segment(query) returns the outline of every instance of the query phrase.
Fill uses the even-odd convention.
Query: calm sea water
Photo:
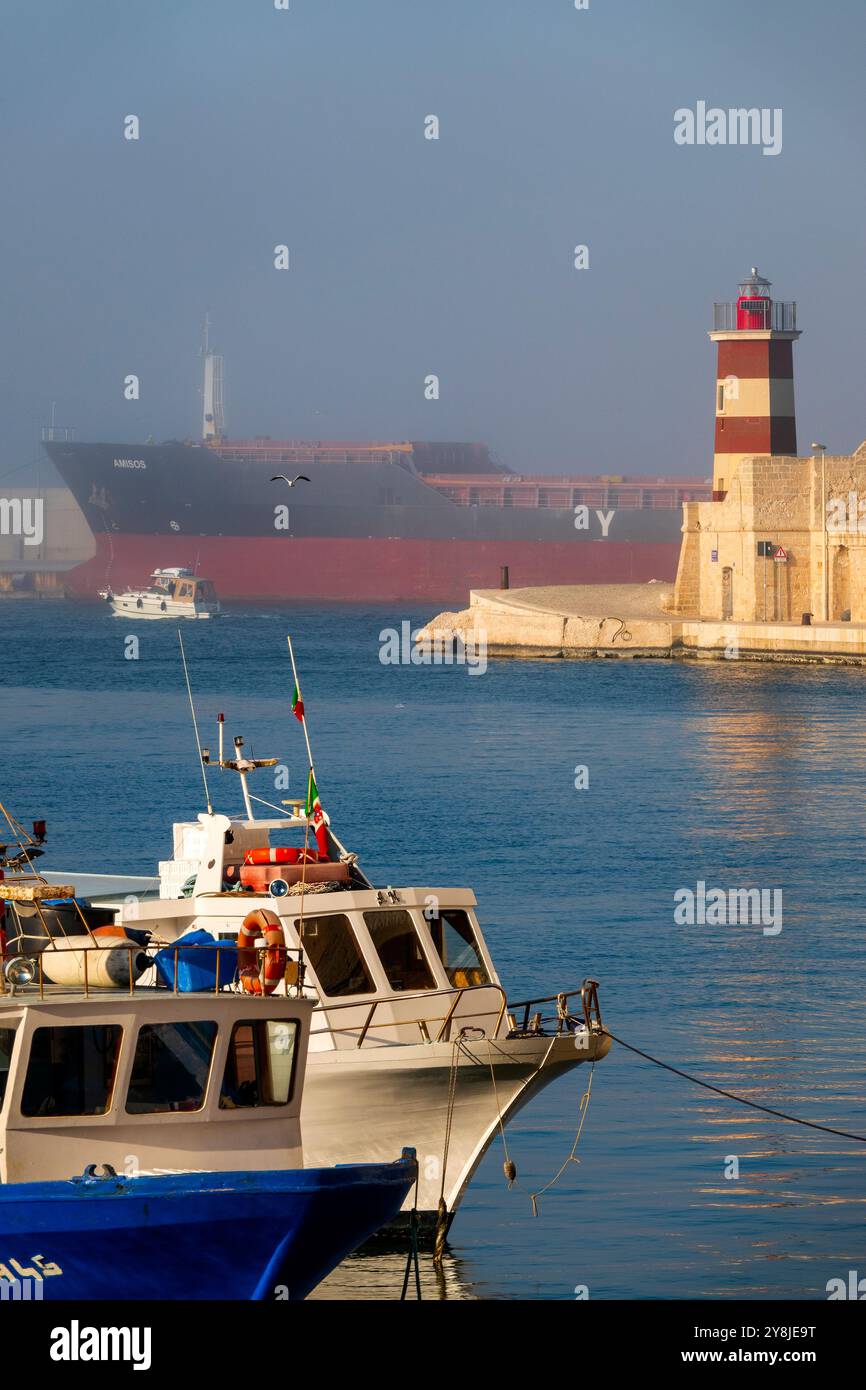
[[[304,794],[302,731],[288,715],[287,630],[296,644],[322,797],[340,835],[379,882],[466,884],[476,889],[484,930],[510,995],[520,997],[575,987],[588,974],[600,980],[605,1022],[623,1039],[725,1088],[808,1119],[866,1135],[866,1066],[863,847],[866,830],[866,672],[732,664],[497,662],[481,677],[460,668],[386,667],[379,662],[379,631],[427,612],[305,607],[294,610],[233,610],[222,621],[183,629],[206,743],[220,709],[256,756],[278,756],[290,769],[289,794]],[[488,1155],[452,1228],[450,1256],[440,1277],[424,1264],[425,1297],[568,1300],[584,1284],[593,1298],[824,1298],[827,1279],[866,1272],[866,1145],[772,1120],[703,1092],[615,1047],[597,1070],[580,1152],[533,1218],[528,1195],[549,1180],[571,1149],[587,1069],[556,1082],[508,1128],[519,1184],[507,1190],[499,1144]],[[1,798],[22,818],[48,818],[51,867],[147,873],[171,851],[171,821],[192,818],[201,808],[201,787],[173,625],[117,620],[100,607],[12,601],[0,605],[0,707],[4,746]],[[698,884],[783,890],[783,930],[766,936],[759,925],[675,925],[674,892]],[[399,1294],[403,1260],[388,1256],[355,1256],[330,1278],[317,1297],[390,1298]],[[588,767],[589,788],[575,790],[576,766]],[[128,634],[139,637],[138,659],[126,659]],[[724,1177],[729,1155],[739,1159],[739,1179]]]

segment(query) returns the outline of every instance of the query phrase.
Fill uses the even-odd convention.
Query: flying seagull
[[[284,475],[273,475],[270,481],[275,481],[280,480],[285,481],[290,488],[294,486],[299,481],[312,481],[305,475],[297,475],[295,478],[291,479]]]

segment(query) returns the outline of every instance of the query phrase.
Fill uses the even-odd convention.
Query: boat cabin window
[[[210,1021],[144,1025],[139,1030],[126,1104],[126,1113],[137,1114],[200,1110],[203,1106],[217,1031],[217,1023]]]
[[[3,1104],[7,1087],[16,1030],[12,1028],[4,1027],[0,1029],[0,1109]]]
[[[168,576],[156,576],[151,587],[160,592],[169,593],[171,586],[171,578]]]
[[[176,595],[178,599],[185,600],[193,598],[195,587],[194,583],[188,581],[179,583]]]
[[[216,598],[216,593],[213,583],[206,580],[198,582],[196,597],[199,602],[213,602]]]
[[[365,911],[364,919],[391,987],[394,991],[407,991],[433,989],[436,985],[410,914],[402,909]]]
[[[315,972],[323,993],[329,996],[339,996],[374,993],[375,986],[362,956],[347,916],[342,913],[307,917],[295,923],[301,944]]]
[[[21,1104],[22,1114],[29,1117],[50,1116],[99,1115],[108,1112],[113,1090],[123,1029],[118,1025],[90,1025],[77,1026],[41,1027],[34,1030]]]
[[[436,917],[428,922],[434,945],[452,985],[460,988],[491,983],[488,973],[475,939],[472,925],[465,911],[451,908],[442,908]]]
[[[294,1066],[298,1025],[296,1021],[288,1019],[239,1021],[233,1026],[219,1102],[221,1110],[287,1104],[293,1092]]]

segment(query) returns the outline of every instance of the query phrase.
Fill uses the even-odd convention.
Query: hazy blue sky
[[[228,431],[235,436],[481,439],[519,470],[710,473],[714,365],[707,332],[713,300],[733,297],[737,280],[755,263],[781,298],[797,299],[803,337],[795,350],[800,452],[816,437],[843,451],[864,439],[864,243],[866,236],[865,0],[593,0],[583,13],[569,0],[292,0],[287,14],[264,0],[0,0],[0,140],[3,200],[0,221],[0,474],[33,460],[52,399],[79,439],[193,436],[200,422],[198,341],[206,308],[226,364]],[[672,112],[697,104],[783,108],[783,152],[770,158],[755,147],[677,147]],[[140,374],[142,400],[123,401],[125,373]],[[290,245],[291,270],[273,270],[273,246]],[[141,117],[141,140],[123,140],[125,114]],[[590,270],[573,270],[574,244],[589,244]],[[441,400],[424,400],[425,374],[441,376]],[[440,118],[439,142],[423,139],[424,116]]]

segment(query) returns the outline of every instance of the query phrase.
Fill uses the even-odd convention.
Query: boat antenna
[[[213,815],[213,808],[210,797],[205,765],[199,733],[184,646],[181,631],[177,630],[186,684],[200,765],[204,786],[207,809],[208,815]]]
[[[302,694],[297,671],[291,636],[287,633],[287,641],[294,681],[294,707],[297,715],[298,711],[304,734],[308,757],[309,775],[307,786],[307,815],[304,834],[304,857],[301,871],[299,912],[300,916],[299,927],[299,936],[302,943],[304,939],[304,897],[306,881],[306,856],[310,830],[310,812],[309,805],[312,785],[315,781],[313,762]]]
[[[301,721],[305,739],[310,771],[314,770],[311,748],[302,696],[293,649],[291,636],[287,634],[287,641],[297,698],[301,708]]]

